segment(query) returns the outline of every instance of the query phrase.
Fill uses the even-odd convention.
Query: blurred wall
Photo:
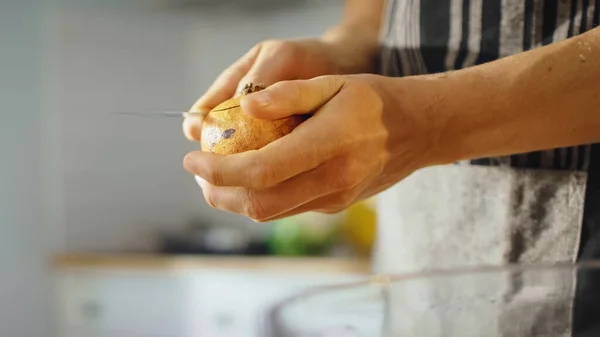
[[[44,73],[43,68],[44,48],[43,44],[44,8],[42,1],[28,0],[0,1],[0,290],[0,336],[21,337],[52,337],[50,301],[51,291],[51,279],[47,266],[48,259],[55,244],[45,221],[44,195],[46,191],[45,178],[45,158],[43,154],[44,132],[43,118],[44,112],[43,82]]]
[[[64,186],[60,200],[65,213],[55,212],[56,225],[64,231],[65,247],[69,250],[137,250],[151,249],[153,235],[158,231],[173,231],[181,229],[192,219],[199,218],[216,222],[233,222],[252,227],[259,232],[265,228],[240,217],[212,210],[204,202],[201,192],[190,175],[182,169],[182,160],[187,152],[199,146],[183,139],[179,118],[168,118],[112,115],[113,111],[141,111],[186,110],[223,69],[262,39],[276,37],[316,36],[339,19],[343,4],[342,0],[314,1],[261,1],[261,8],[241,7],[240,2],[194,1],[121,1],[63,0],[53,28],[57,42],[53,47],[57,62],[52,67],[55,80],[50,104],[58,122],[51,125],[50,137],[60,143],[53,161],[63,174],[54,178]]]
[[[119,0],[20,0],[0,2],[0,274],[0,336],[21,337],[53,337],[52,282],[48,263],[52,255],[69,250],[128,250],[149,248],[148,237],[159,230],[181,229],[188,220],[199,217],[213,221],[247,223],[245,219],[215,211],[206,206],[194,181],[180,166],[185,152],[198,147],[183,140],[179,120],[111,115],[112,111],[186,110],[218,73],[255,43],[266,37],[288,37],[316,35],[339,18],[342,0],[303,1],[304,5],[292,7],[279,5],[272,10],[243,11],[237,6],[194,5],[178,6],[183,1]],[[215,47],[223,41],[224,47]]]

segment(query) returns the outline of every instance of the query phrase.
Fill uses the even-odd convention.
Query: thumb
[[[240,104],[244,112],[256,118],[269,119],[278,119],[298,114],[306,114],[313,113],[330,100],[339,92],[346,82],[345,78],[338,76],[322,76],[307,80],[303,80],[285,81],[279,82],[263,90],[242,97]]]

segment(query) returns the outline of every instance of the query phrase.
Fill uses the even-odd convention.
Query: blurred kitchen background
[[[207,206],[193,178],[181,168],[184,154],[200,146],[186,141],[181,132],[181,119],[115,115],[115,111],[187,110],[223,69],[262,39],[318,36],[341,17],[342,0],[0,0],[0,220],[0,337],[224,337],[261,336],[266,309],[276,301],[309,286],[350,281],[369,273],[376,215],[371,201],[358,204],[344,213],[333,216],[308,214],[269,224],[257,224],[241,217],[216,211]]]

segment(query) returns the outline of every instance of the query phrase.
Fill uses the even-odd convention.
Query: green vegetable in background
[[[316,213],[307,213],[276,221],[273,225],[269,234],[268,244],[273,255],[296,256],[305,256],[324,255],[328,253],[335,242],[339,232],[340,219],[340,215],[327,215]]]

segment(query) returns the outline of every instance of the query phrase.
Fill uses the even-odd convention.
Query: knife
[[[122,115],[130,115],[147,116],[170,117],[178,117],[182,118],[191,117],[205,117],[209,112],[193,112],[175,111],[171,111],[141,112],[130,111],[128,112],[116,112],[113,114]]]

